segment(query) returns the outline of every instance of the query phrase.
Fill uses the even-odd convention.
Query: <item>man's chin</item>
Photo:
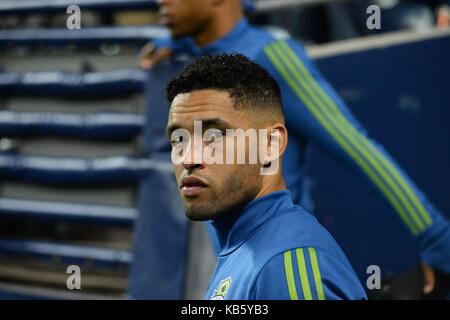
[[[186,201],[184,207],[186,216],[190,219],[194,221],[205,221],[212,220],[216,219],[218,214],[214,207],[204,202],[202,203],[186,203]]]
[[[185,213],[188,218],[193,221],[205,221],[214,220],[214,214],[210,214],[202,212],[189,210],[185,210]]]
[[[208,219],[207,217],[195,214],[189,213],[185,211],[186,216],[192,221],[197,221],[199,222],[204,221],[208,221],[213,219]]]
[[[171,35],[172,39],[177,40],[178,40],[184,37],[188,36],[188,33],[184,32],[176,27],[175,25],[171,24],[170,23],[167,27],[169,28]]]

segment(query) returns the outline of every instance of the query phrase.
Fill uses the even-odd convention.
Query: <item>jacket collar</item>
[[[223,256],[231,253],[243,244],[259,227],[280,210],[294,206],[292,201],[290,192],[287,190],[281,190],[269,194],[256,199],[250,202],[242,209],[222,219],[212,222],[214,232],[219,244],[219,256]]]

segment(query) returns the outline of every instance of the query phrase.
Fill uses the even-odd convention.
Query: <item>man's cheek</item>
[[[177,182],[177,186],[181,185],[180,184],[180,179],[182,171],[182,167],[181,169],[179,165],[173,165],[174,172]]]

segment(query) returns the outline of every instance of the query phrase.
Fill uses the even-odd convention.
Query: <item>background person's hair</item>
[[[280,89],[278,84],[269,73],[269,72],[257,64],[251,61],[242,54],[233,53],[233,54],[210,55],[210,54],[195,58],[192,62],[185,66],[183,70],[166,84],[166,97],[170,104],[178,94],[186,93],[198,90],[213,89],[227,91],[234,101],[235,107],[244,109],[251,108],[262,111],[276,112],[283,114]]]

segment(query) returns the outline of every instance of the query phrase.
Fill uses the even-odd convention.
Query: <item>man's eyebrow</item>
[[[173,125],[169,125],[166,129],[166,134],[169,139],[170,139],[172,132],[174,132],[176,130],[182,128],[178,125],[174,124]]]
[[[202,120],[202,127],[213,127],[228,128],[232,128],[233,126],[231,124],[224,120],[219,118],[212,118],[210,119],[206,119]]]
[[[202,121],[202,128],[234,128],[231,124],[224,120],[219,118],[209,118],[211,119],[196,120],[198,121]],[[176,124],[171,124],[173,125],[169,125],[166,129],[166,134],[169,139],[172,133],[173,132],[178,129],[181,129],[182,127]]]

